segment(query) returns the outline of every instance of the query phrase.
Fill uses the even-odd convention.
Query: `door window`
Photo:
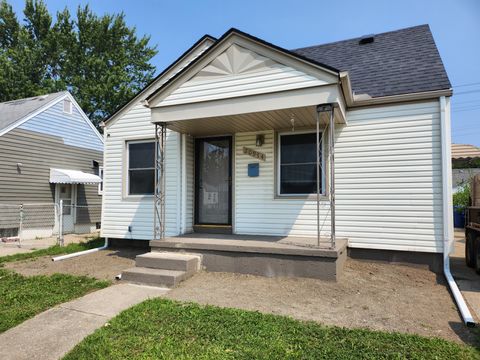
[[[230,224],[230,159],[231,138],[208,138],[206,139],[198,139],[196,148],[197,154],[197,224]]]
[[[62,201],[63,199],[63,205],[62,214],[65,215],[70,215],[72,211],[72,186],[69,184],[60,184],[59,189],[59,203],[61,199]]]

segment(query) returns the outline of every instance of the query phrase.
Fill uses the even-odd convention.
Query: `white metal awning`
[[[50,183],[76,184],[98,184],[102,182],[102,179],[98,176],[93,174],[87,173],[77,170],[60,169],[54,168],[50,168]]]

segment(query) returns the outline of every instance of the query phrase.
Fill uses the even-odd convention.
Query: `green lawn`
[[[32,259],[41,256],[70,253],[100,246],[100,240],[96,239],[86,243],[69,245],[64,247],[56,246],[32,252],[0,257],[0,333],[56,305],[81,296],[91,291],[103,288],[109,285],[109,282],[96,280],[92,278],[62,274],[55,274],[51,276],[40,276],[26,277],[1,267],[1,263],[27,259]]]
[[[152,299],[124,311],[106,326],[96,331],[73,349],[64,359],[70,360],[75,359],[480,359],[479,350],[438,339],[411,335],[363,330],[353,330],[335,327],[327,327],[311,322],[302,322],[285,317],[240,310],[181,303],[162,299]]]

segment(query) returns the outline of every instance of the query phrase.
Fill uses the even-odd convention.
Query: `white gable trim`
[[[330,83],[339,83],[339,73],[321,66],[313,64],[307,61],[260,42],[237,32],[233,32],[217,43],[201,58],[190,68],[180,74],[169,83],[166,83],[164,87],[159,89],[157,93],[153,93],[147,100],[150,107],[160,106],[159,104],[182,85],[191,79],[198,73],[229,48],[233,45],[236,45],[251,51],[259,55],[314,77],[325,80]]]
[[[197,45],[193,47],[184,54],[172,64],[172,66],[151,83],[138,93],[126,104],[111,116],[105,123],[105,127],[107,128],[113,124],[133,106],[143,101],[172,77],[181,71],[199,56],[209,49],[215,41],[215,39],[209,36],[205,36],[203,40],[199,41]],[[194,56],[190,61],[185,61],[192,55],[199,51],[198,56]],[[184,62],[186,63],[182,66],[181,66]]]

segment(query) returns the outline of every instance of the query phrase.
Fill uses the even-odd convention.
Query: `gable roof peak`
[[[0,132],[13,125],[20,120],[28,116],[43,107],[49,104],[55,100],[70,93],[67,90],[58,92],[19,99],[12,100],[0,103]]]

